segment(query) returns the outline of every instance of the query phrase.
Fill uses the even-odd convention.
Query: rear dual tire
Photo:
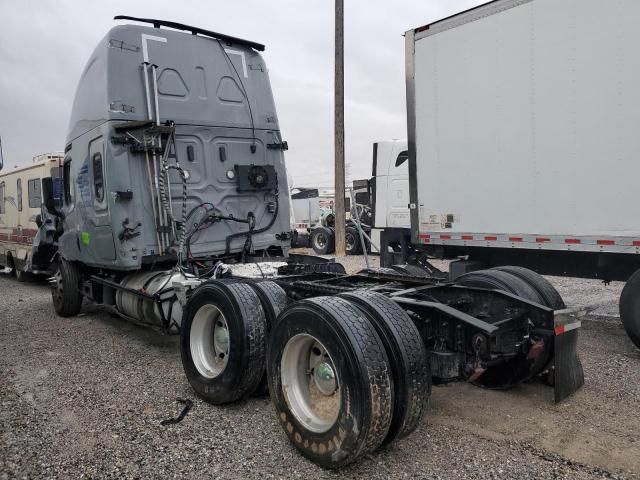
[[[566,306],[560,294],[551,283],[542,276],[534,271],[523,267],[515,266],[503,266],[492,269],[505,272],[515,276],[528,283],[538,294],[544,305],[555,310],[564,309]]]
[[[565,308],[560,295],[548,281],[535,272],[521,267],[508,266],[487,270],[474,271],[459,277],[454,281],[457,285],[500,290],[516,295],[522,298],[554,309]],[[547,339],[544,344],[543,351],[535,360],[530,361],[517,358],[498,366],[490,367],[474,384],[488,388],[507,388],[513,385],[530,379],[552,368],[550,363],[553,359],[554,347],[554,342]]]
[[[431,375],[427,352],[417,328],[406,312],[397,304],[382,294],[368,291],[356,291],[339,295],[360,309],[371,323],[383,342],[389,361],[394,387],[394,394],[391,425],[383,443],[386,446],[395,440],[407,437],[419,426],[426,411],[431,389]]]
[[[397,272],[405,275],[417,277],[426,277],[428,273],[421,268],[415,265],[407,264],[401,265],[393,265],[391,268]]]
[[[459,277],[454,281],[458,285],[501,290],[521,297],[528,300],[538,303],[542,303],[542,299],[533,286],[526,281],[510,273],[495,269],[489,270],[482,270],[470,272]]]
[[[265,314],[267,338],[272,326],[281,312],[285,309],[288,304],[288,298],[284,290],[276,283],[272,281],[262,281],[258,282],[247,282],[257,295],[260,301]],[[266,365],[263,368],[263,375],[259,385],[253,393],[253,396],[262,397],[269,395]]]
[[[247,284],[238,282],[210,281],[197,288],[187,303],[181,328],[181,355],[183,367],[188,380],[195,392],[204,400],[213,404],[223,404],[235,402],[251,394],[258,388],[263,377],[266,354],[267,319],[259,298],[253,288]]]
[[[221,404],[236,401],[260,389],[261,370],[267,364],[269,388],[278,418],[290,440],[307,458],[324,467],[335,468],[345,465],[381,446],[408,435],[419,425],[425,411],[430,391],[430,372],[425,350],[415,325],[398,305],[380,294],[369,292],[351,292],[341,297],[322,297],[300,301],[286,307],[287,298],[283,290],[273,282],[223,281],[209,281],[196,289],[188,303],[181,332],[182,360],[187,378],[198,395],[210,403]],[[271,331],[265,360],[266,331]],[[217,348],[204,355],[204,347],[212,345]],[[217,366],[218,350],[225,354]]]
[[[290,441],[304,456],[326,469],[341,467],[378,448],[388,435],[392,420],[394,390],[389,361],[384,344],[365,314],[348,300],[336,297],[318,297],[297,302],[286,309],[279,317],[271,332],[267,365],[270,391],[277,417]]]
[[[621,320],[627,334],[636,347],[640,348],[640,270],[638,270],[627,280],[621,294],[619,302],[619,308]]]

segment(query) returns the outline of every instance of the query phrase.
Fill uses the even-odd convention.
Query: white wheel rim
[[[352,234],[348,233],[346,235],[346,245],[348,250],[350,250],[354,249],[356,241],[355,237]]]
[[[216,305],[203,305],[196,313],[192,322],[190,333],[190,350],[194,365],[199,374],[208,379],[213,379],[220,375],[226,367],[228,362],[230,341],[228,327],[225,317]]]
[[[320,233],[316,235],[315,240],[316,247],[319,249],[322,249],[327,245],[328,241],[325,234],[324,233]]]
[[[281,373],[282,389],[287,403],[291,411],[298,421],[308,430],[317,433],[323,433],[329,430],[335,423],[339,415],[341,404],[340,384],[337,371],[327,350],[322,343],[312,336],[307,334],[298,334],[289,339],[283,351],[281,362]]]
[[[55,279],[55,283],[52,284],[52,291],[54,299],[57,303],[61,303],[63,298],[63,291],[64,293],[62,274],[59,268],[54,275]]]

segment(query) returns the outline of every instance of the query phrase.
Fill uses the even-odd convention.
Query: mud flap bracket
[[[584,375],[582,365],[577,352],[578,334],[581,324],[580,318],[587,314],[587,309],[571,308],[554,311],[554,350],[555,360],[554,383],[554,399],[557,403],[568,397],[581,388],[584,383]]]

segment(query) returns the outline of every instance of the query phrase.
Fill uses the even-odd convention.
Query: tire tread
[[[419,426],[426,411],[431,390],[431,373],[426,349],[416,325],[400,306],[380,293],[361,290],[340,295],[365,311],[374,310],[379,319],[372,319],[385,345],[393,373],[395,398],[393,412],[392,425],[383,443],[388,444],[395,440],[408,436]]]
[[[515,266],[500,266],[493,269],[496,270],[506,272],[518,277],[530,284],[538,293],[543,300],[545,305],[555,310],[567,308],[560,294],[548,280],[534,271],[523,267]]]

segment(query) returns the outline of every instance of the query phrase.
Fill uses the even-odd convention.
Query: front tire
[[[54,276],[55,281],[52,285],[52,297],[56,313],[60,316],[65,317],[71,317],[77,315],[81,309],[83,296],[80,289],[81,285],[81,276],[80,271],[76,263],[69,262],[63,258],[58,263],[58,268]]]
[[[336,297],[318,297],[297,302],[289,306],[278,318],[271,332],[267,364],[272,402],[276,410],[277,417],[290,441],[304,456],[325,468],[338,468],[354,461],[361,456],[371,452],[381,445],[390,428],[393,396],[393,383],[390,373],[390,367],[383,343],[371,324],[360,310],[346,300]]]

